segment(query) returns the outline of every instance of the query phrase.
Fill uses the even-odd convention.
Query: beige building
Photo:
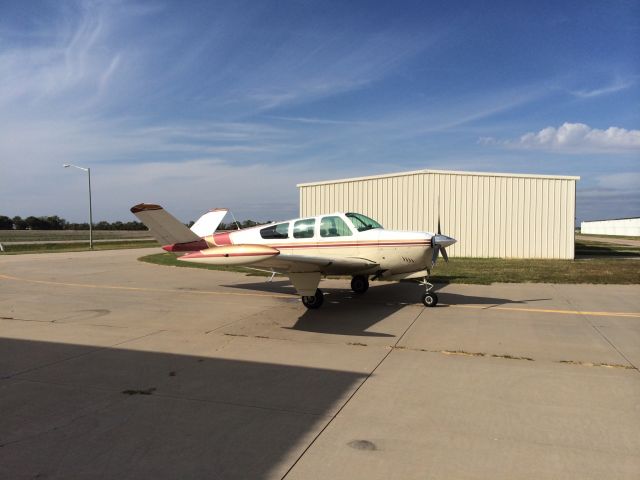
[[[337,211],[356,211],[374,218],[387,228],[436,232],[439,210],[442,233],[456,238],[459,242],[447,250],[450,255],[462,257],[539,258],[574,259],[575,194],[578,177],[428,170],[421,170],[392,174],[299,184],[301,217]]]
[[[581,222],[581,233],[586,234],[607,235],[640,236],[640,217],[636,217],[634,218],[615,219],[603,220],[585,221]]]

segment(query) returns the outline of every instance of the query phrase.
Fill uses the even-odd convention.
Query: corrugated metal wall
[[[442,232],[457,239],[458,243],[449,249],[450,255],[464,257],[537,258],[574,258],[574,230],[576,177],[529,176],[487,173],[430,171],[426,170],[383,176],[369,177],[297,185],[300,189],[300,216],[308,216],[337,211],[356,211],[372,217],[389,229],[435,232],[437,228],[438,207],[440,211]]]

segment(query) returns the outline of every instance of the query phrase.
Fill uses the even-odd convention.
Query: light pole
[[[71,164],[64,164],[63,166],[64,168],[73,167],[87,172],[88,176],[88,181],[89,203],[89,246],[91,250],[93,249],[92,232],[92,209],[91,186],[91,181],[90,168],[86,168],[78,166]]]

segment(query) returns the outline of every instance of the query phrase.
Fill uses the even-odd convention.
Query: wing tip
[[[131,213],[138,213],[144,211],[158,210],[162,210],[164,208],[160,206],[161,205],[140,203],[134,206],[130,209]]]

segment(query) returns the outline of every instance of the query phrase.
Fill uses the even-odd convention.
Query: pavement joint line
[[[115,399],[107,404],[93,410],[89,409],[84,411],[78,415],[59,425],[54,425],[42,431],[37,432],[33,434],[4,443],[0,443],[0,448],[10,445],[16,444],[35,439],[41,436],[57,430],[65,428],[82,419],[90,415],[94,415],[97,413],[110,408],[115,405],[123,403],[129,400],[128,398],[118,398],[120,399]],[[43,384],[47,382],[39,382]]]
[[[379,362],[354,390],[336,412],[331,417],[327,423],[319,431],[287,470],[281,478],[281,480],[284,480],[295,467],[306,453],[343,410],[374,373],[384,362],[389,356],[394,349],[390,348],[383,356]],[[406,333],[407,333],[420,317],[425,310],[421,310],[418,314],[398,338],[393,347],[397,346]]]
[[[588,323],[601,337],[603,339],[630,365],[638,372],[640,373],[638,366],[633,363],[611,340],[602,332],[600,328],[596,325],[585,315],[583,316]],[[566,297],[565,300],[569,305],[573,306],[572,302]]]
[[[545,362],[555,364],[572,365],[590,367],[598,367],[614,369],[637,369],[631,362],[627,365],[613,363],[595,362],[576,360],[555,360],[551,359],[539,360],[530,357],[506,353],[471,352],[463,350],[445,350],[447,349],[434,350],[423,348],[401,346],[396,344],[392,345],[383,345],[369,344],[358,342],[344,342],[330,345],[343,345],[353,347],[357,347],[382,348],[390,350],[401,350],[413,352],[431,353],[449,356],[457,356],[476,357],[493,358],[507,360],[515,360],[533,362]],[[233,333],[223,333],[224,336],[276,341],[301,343],[292,339],[272,337],[261,335],[235,334]],[[303,342],[317,344],[322,342]],[[215,351],[227,346],[226,344]]]
[[[49,363],[29,368],[21,371],[8,374],[0,377],[0,379],[10,379],[39,369],[44,368],[92,354],[104,350],[118,346],[128,342],[138,340],[161,332],[164,330],[160,330],[156,331],[153,331],[144,335],[122,341],[115,344],[104,346],[96,346],[88,351]],[[87,346],[87,348],[91,348],[91,346]]]
[[[247,296],[273,298],[295,299],[296,294],[280,294],[274,293],[270,294],[260,293],[226,292],[203,290],[191,290],[169,289],[145,287],[133,287],[114,285],[104,285],[61,282],[31,279],[13,276],[12,275],[0,274],[0,279],[58,286],[67,286],[72,287],[117,290],[169,293],[230,296]],[[573,315],[590,316],[601,316],[635,318],[640,318],[640,312],[616,312],[551,309],[516,307],[493,306],[479,305],[464,305],[440,304],[440,308],[459,308],[480,309],[484,310],[488,309],[506,311]],[[396,302],[391,305],[412,306],[416,306],[424,308],[421,304],[405,304],[401,302]]]
[[[169,393],[158,393],[157,390],[147,395],[158,398],[180,400],[210,404],[223,405],[276,412],[316,417],[328,417],[331,415],[320,413],[307,411],[251,404],[249,403],[233,402],[221,400],[217,400],[176,395]],[[68,388],[90,390],[100,392],[115,394],[122,394],[121,390],[92,385],[80,385],[69,383],[56,382],[26,377],[24,378],[16,378],[17,381],[31,383],[46,385],[50,385]],[[129,399],[130,395],[122,398]]]

